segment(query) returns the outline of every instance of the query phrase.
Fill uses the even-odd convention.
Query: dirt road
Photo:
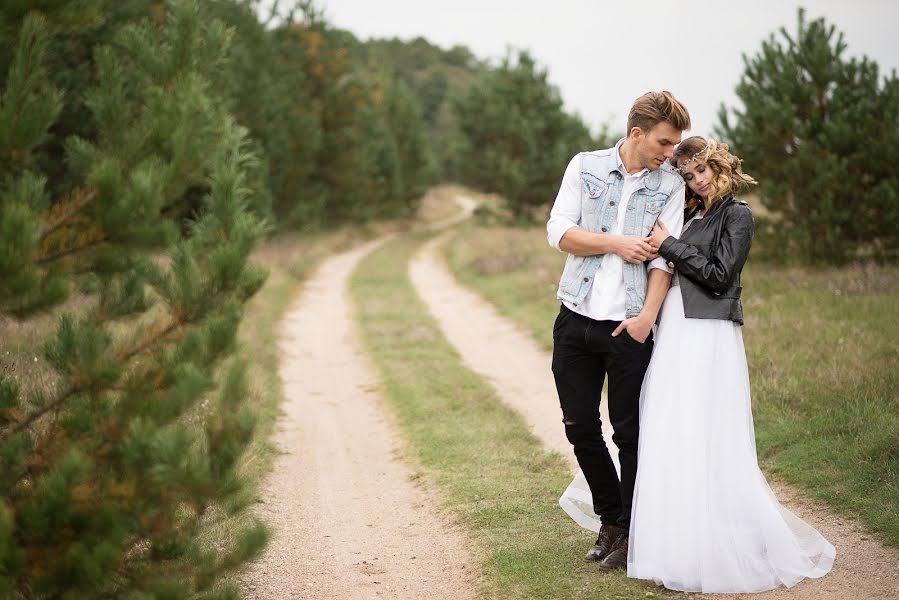
[[[377,241],[330,259],[321,266],[282,324],[280,373],[284,388],[283,414],[273,441],[281,451],[264,486],[260,514],[275,531],[265,555],[242,577],[245,597],[257,600],[399,598],[473,598],[477,576],[464,545],[464,532],[450,525],[449,519],[437,511],[434,497],[411,482],[409,469],[400,459],[403,450],[379,396],[379,382],[361,352],[345,285],[356,263],[377,246]]]

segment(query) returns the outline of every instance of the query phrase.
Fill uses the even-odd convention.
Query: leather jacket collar
[[[713,204],[711,210],[702,217],[707,218],[725,209],[725,208],[736,201],[732,193],[728,193],[723,196],[721,200]],[[688,213],[685,208],[685,217],[684,222],[688,221],[698,212],[698,208]]]

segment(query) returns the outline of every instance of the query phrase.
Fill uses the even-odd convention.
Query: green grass
[[[600,599],[669,597],[668,593],[651,584],[627,579],[623,573],[605,573],[581,560],[594,537],[573,523],[557,505],[558,498],[570,481],[569,467],[559,455],[545,452],[520,415],[503,403],[491,387],[480,377],[465,367],[415,293],[407,275],[407,263],[423,239],[408,235],[386,245],[364,259],[352,275],[351,293],[366,347],[381,374],[387,403],[408,443],[407,457],[427,482],[434,483],[446,507],[467,527],[475,559],[480,561],[483,572],[481,596],[512,598],[595,598]]]
[[[826,269],[785,268],[749,260],[743,278],[745,323],[744,336],[750,370],[757,441],[761,464],[769,475],[796,485],[804,494],[862,522],[868,530],[879,533],[887,544],[899,547],[899,331],[899,267],[856,266]],[[545,348],[552,349],[551,327],[559,306],[554,294],[565,258],[546,244],[544,230],[469,226],[446,249],[447,261],[459,280],[481,293],[505,315],[527,328]]]
[[[745,335],[753,392],[758,445],[763,464],[769,472],[795,484],[842,513],[859,517],[869,529],[882,533],[890,545],[899,546],[899,371],[897,367],[898,269],[851,268],[822,270],[776,269],[756,264],[747,274],[744,290],[749,292],[744,307],[750,320]]]

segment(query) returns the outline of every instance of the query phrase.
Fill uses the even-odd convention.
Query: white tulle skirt
[[[632,511],[627,574],[631,577],[651,580],[672,590],[697,592],[755,592],[794,585],[804,578],[819,578],[831,570],[836,549],[810,526],[779,504],[758,467],[750,402],[750,388],[741,328],[731,321],[685,318],[680,288],[671,287],[663,306],[653,354],[641,392],[638,468]]]

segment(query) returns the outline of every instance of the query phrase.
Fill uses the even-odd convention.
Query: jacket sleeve
[[[695,246],[669,236],[659,248],[659,254],[667,260],[673,263],[677,272],[713,292],[722,293],[726,291],[740,272],[747,258],[754,232],[754,224],[751,211],[748,207],[735,203],[722,217],[724,221],[719,242],[708,258]]]

